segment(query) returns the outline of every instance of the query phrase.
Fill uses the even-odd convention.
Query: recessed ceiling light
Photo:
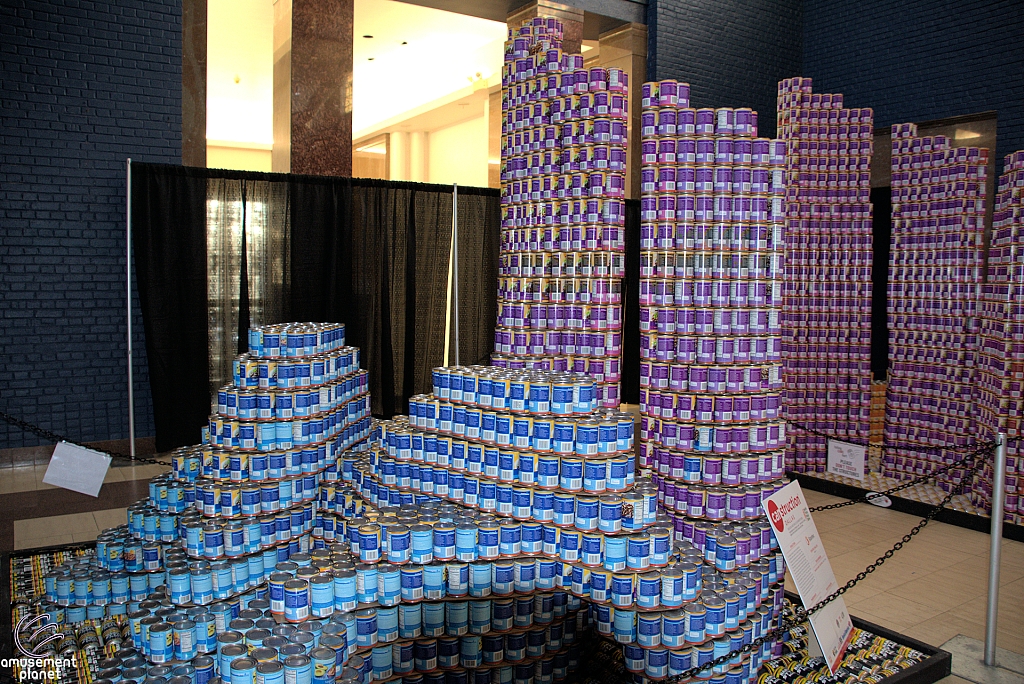
[[[371,39],[374,37],[371,35],[364,35],[362,37],[367,39]]]

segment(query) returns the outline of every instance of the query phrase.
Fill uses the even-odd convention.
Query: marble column
[[[182,0],[182,107],[181,118],[182,132],[181,159],[184,166],[206,167],[206,108],[207,78],[207,0]]]
[[[352,172],[352,79],[353,57],[353,0],[275,0],[274,45],[274,141],[272,164],[273,171],[320,175],[350,176]]]
[[[532,0],[527,4],[519,7],[508,14],[507,21],[508,28],[518,28],[525,20],[540,16],[558,18],[563,24],[563,36],[562,47],[564,52],[577,54],[581,52],[583,32],[584,11],[570,6],[548,0]]]
[[[648,34],[645,24],[631,23],[603,33],[599,37],[599,64],[607,68],[621,68],[629,74],[629,118],[628,131],[629,153],[627,161],[626,197],[637,200],[640,196],[640,177],[641,157],[640,134],[641,95],[642,85],[646,78]]]

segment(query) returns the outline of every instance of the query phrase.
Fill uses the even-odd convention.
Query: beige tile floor
[[[0,495],[17,492],[50,489],[55,489],[55,487],[41,482],[48,466],[42,465],[0,469]],[[167,471],[168,467],[152,464],[135,466],[110,467],[103,482],[117,482],[146,479]]]
[[[984,636],[989,540],[988,534],[932,522],[894,557],[844,596],[851,614],[936,646],[959,634],[982,640]],[[919,521],[913,516],[862,504],[814,514],[838,581],[842,584],[886,551]],[[15,549],[21,549],[94,539],[101,530],[125,522],[123,508],[15,521]],[[1024,655],[1024,543],[1004,540],[998,645]],[[0,494],[51,488],[41,482],[46,466],[5,469],[0,476]],[[105,482],[146,479],[167,470],[160,465],[110,468]],[[837,498],[805,489],[809,505],[814,506],[842,501]]]
[[[933,521],[891,559],[844,596],[851,614],[938,647],[957,634],[984,640],[988,573],[989,535]],[[837,579],[841,586],[899,541],[920,520],[913,516],[864,504],[815,513],[814,517]],[[1024,655],[1024,543],[1004,539],[1001,563],[998,646]],[[804,489],[810,507],[833,503],[842,499]]]
[[[44,517],[14,521],[14,550],[35,548],[68,543],[94,540],[102,530],[119,525],[126,522],[126,511],[119,508],[83,513]]]

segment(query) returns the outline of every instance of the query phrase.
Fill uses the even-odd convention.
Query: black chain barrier
[[[169,467],[168,463],[153,459],[130,455],[118,452],[100,449],[70,439],[46,429],[27,422],[0,410],[0,418],[6,422],[50,441],[59,442],[66,442],[73,445],[107,454],[113,458],[124,460],[133,463],[146,463]]]
[[[748,653],[767,642],[781,636],[790,629],[807,621],[809,617],[850,590],[880,567],[932,521],[964,487],[972,476],[985,464],[985,459],[981,457],[989,452],[987,447],[971,453],[965,460],[974,460],[965,478],[952,489],[934,509],[879,558],[837,590],[809,609],[797,608],[791,618],[782,620],[782,624],[742,647],[706,663],[692,668],[680,674],[666,679],[667,683],[679,682],[690,679],[703,672],[718,666],[725,665],[731,660]]]
[[[867,448],[877,448],[883,451],[899,450],[910,451],[934,455],[938,452],[945,451],[954,451],[971,450],[984,445],[979,442],[962,447],[940,445],[936,446],[928,446],[905,444],[883,443],[870,443],[844,437],[837,437],[818,430],[798,421],[787,420],[786,424],[804,432],[828,439],[839,441]]]
[[[944,465],[925,474],[904,482],[887,490],[880,492],[869,492],[858,498],[837,503],[810,508],[810,512],[816,512],[841,508],[861,503],[871,503],[876,499],[882,498],[913,486],[924,483],[954,468],[963,466],[974,459],[979,455],[987,453],[995,448],[996,442],[990,442],[979,446],[962,458],[949,464]]]

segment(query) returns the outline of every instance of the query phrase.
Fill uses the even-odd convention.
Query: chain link
[[[54,442],[65,442],[73,445],[107,454],[113,458],[124,460],[133,463],[146,463],[169,467],[168,463],[153,459],[141,457],[133,457],[129,454],[100,449],[76,441],[65,437],[46,429],[24,421],[3,411],[0,411],[0,419],[10,424]]]
[[[974,474],[985,464],[986,460],[980,457],[987,451],[979,449],[968,457],[976,461],[970,468],[965,478],[952,489],[934,509],[879,558],[837,590],[809,609],[796,608],[792,618],[784,619],[779,626],[740,648],[699,666],[694,667],[664,681],[669,684],[693,678],[700,673],[721,665],[725,665],[731,660],[748,653],[768,641],[776,638],[795,626],[806,622],[811,615],[817,612],[847,592],[880,567],[915,536],[928,525],[963,488]]]

